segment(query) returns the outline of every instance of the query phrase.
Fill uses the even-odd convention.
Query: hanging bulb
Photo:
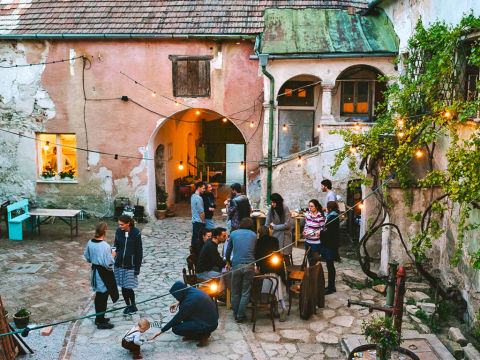
[[[402,119],[398,119],[397,124],[398,127],[401,128],[405,125],[405,120]]]
[[[217,286],[216,282],[212,282],[210,285],[210,289],[212,292],[216,292],[218,288],[218,284]]]
[[[351,148],[349,149],[352,154],[358,153],[357,152],[357,147],[353,145],[349,147]]]
[[[452,115],[450,111],[448,109],[446,112],[445,110],[444,116],[447,118],[451,118]]]
[[[319,124],[317,127],[317,132],[320,132],[321,131],[321,127]]]
[[[301,165],[303,161],[301,156],[298,156],[297,162],[299,166],[300,165]]]
[[[287,131],[287,126],[285,123],[282,127],[283,132],[284,131]]]
[[[360,131],[361,129],[361,125],[359,123],[355,123],[353,127],[355,131]]]
[[[278,255],[274,254],[274,256],[273,254],[270,260],[273,265],[278,265],[280,263],[280,259]]]
[[[423,152],[419,149],[417,151],[416,149],[415,155],[417,158],[421,158],[423,156]]]
[[[361,201],[358,205],[359,210],[360,209],[363,209],[365,206],[366,205],[362,202]]]
[[[175,105],[176,106],[178,107],[180,105],[176,100]]]
[[[200,111],[198,110],[196,110],[196,115],[200,115]]]
[[[399,138],[403,138],[405,135],[406,134],[402,131],[399,131],[397,134],[397,135]]]
[[[228,120],[225,116],[222,120],[225,124]]]
[[[243,161],[242,160],[239,166],[241,170],[242,168],[242,170],[245,169],[245,165]]]
[[[253,121],[250,122],[250,127],[253,128],[254,128],[255,125]]]
[[[154,90],[151,95],[153,96],[151,97],[155,97],[156,96],[156,92]]]
[[[46,143],[43,147],[44,150],[47,151],[49,150],[49,143],[50,145],[49,141],[46,141]]]
[[[183,162],[184,161],[180,161],[179,164],[178,168],[179,170],[183,170],[184,169]]]

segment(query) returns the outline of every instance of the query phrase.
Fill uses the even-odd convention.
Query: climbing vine
[[[426,257],[425,251],[445,232],[442,223],[446,210],[458,209],[458,214],[450,220],[457,226],[458,238],[456,254],[452,254],[452,263],[457,264],[462,255],[463,239],[468,232],[478,228],[480,224],[471,222],[471,215],[480,200],[480,138],[479,123],[474,120],[480,117],[480,106],[478,69],[480,65],[480,42],[471,35],[480,29],[480,19],[471,14],[464,17],[458,25],[452,26],[442,22],[437,22],[425,27],[421,20],[417,24],[414,35],[410,39],[405,53],[398,57],[399,75],[394,78],[381,78],[390,83],[385,94],[385,101],[376,108],[377,120],[368,132],[345,129],[335,131],[343,136],[346,145],[337,155],[332,171],[336,171],[345,161],[362,183],[373,188],[393,175],[404,192],[406,202],[410,202],[413,188],[430,188],[430,204],[423,213],[407,214],[412,220],[420,222],[420,231],[409,239],[412,244],[411,252],[419,265]],[[383,195],[379,199],[384,214],[391,208],[385,186],[378,192]],[[471,254],[471,266],[480,270],[480,251]],[[363,240],[381,227],[382,220],[372,223]]]

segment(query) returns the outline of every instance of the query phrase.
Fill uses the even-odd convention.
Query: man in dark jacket
[[[207,182],[206,186],[206,190],[201,196],[203,200],[204,205],[205,223],[205,227],[213,230],[215,227],[213,219],[214,211],[216,207],[216,202],[215,197],[212,191],[213,189],[211,184]]]
[[[200,340],[197,346],[201,347],[206,345],[208,339],[211,333],[216,330],[218,323],[218,316],[216,308],[213,302],[207,294],[201,290],[193,287],[188,287],[183,283],[178,281],[171,287],[170,292],[178,301],[170,306],[170,312],[174,313],[178,310],[177,314],[158,332],[146,340],[150,341],[170,329],[177,335],[184,336],[184,340],[190,339],[195,340]]]
[[[240,183],[235,183],[231,185],[232,193],[232,197],[233,197],[230,201],[226,199],[225,203],[227,210],[228,217],[231,221],[231,232],[240,228],[240,222],[245,218],[250,218],[251,205],[250,204],[247,196],[242,193],[242,189]]]
[[[226,238],[226,229],[219,227],[213,230],[211,239],[207,240],[201,250],[199,258],[196,267],[196,274],[199,279],[206,280],[219,276],[223,267],[224,267],[226,263],[220,255],[218,249],[219,243],[223,243]],[[224,286],[223,277],[219,282],[219,293],[223,292]]]

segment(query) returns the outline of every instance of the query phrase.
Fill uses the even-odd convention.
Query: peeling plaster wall
[[[226,116],[247,109],[233,116],[232,120],[247,140],[247,161],[251,159],[247,186],[255,180],[258,167],[255,161],[261,158],[262,118],[258,100],[262,92],[263,81],[257,70],[258,63],[248,59],[253,52],[253,41],[227,40],[223,41],[203,40],[166,39],[162,40],[62,40],[49,42],[29,41],[0,41],[0,60],[3,64],[25,64],[64,59],[85,54],[89,58],[84,70],[85,89],[82,85],[83,59],[49,65],[20,68],[0,69],[0,110],[2,127],[34,137],[37,132],[75,134],[77,147],[87,148],[86,126],[88,133],[88,149],[135,157],[153,158],[155,154],[150,152],[150,141],[157,129],[157,120],[162,117],[132,103],[118,100],[123,94],[156,112],[168,116],[186,108],[160,96],[172,97],[172,65],[168,55],[212,55],[211,69],[211,96],[207,98],[176,98],[190,107],[207,109]],[[1,133],[0,144],[7,148],[0,156],[0,200],[30,198],[42,206],[50,204],[59,207],[79,208],[98,216],[111,215],[115,197],[129,197],[132,202],[147,206],[155,197],[154,177],[150,176],[149,160],[125,158],[89,152],[77,151],[78,183],[44,183],[38,180],[35,141]],[[158,96],[153,98],[150,92],[121,75],[121,70],[156,91]],[[87,98],[96,101],[87,101],[84,121],[84,91]],[[244,120],[254,121],[257,126],[252,129]],[[147,212],[151,213],[154,207],[147,207]],[[177,141],[173,138],[166,143]]]

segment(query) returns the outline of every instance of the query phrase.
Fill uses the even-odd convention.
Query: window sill
[[[36,181],[37,183],[46,184],[52,184],[50,183],[59,184],[78,184],[78,180],[75,179],[71,180],[65,180],[55,179],[51,180],[37,179]]]

